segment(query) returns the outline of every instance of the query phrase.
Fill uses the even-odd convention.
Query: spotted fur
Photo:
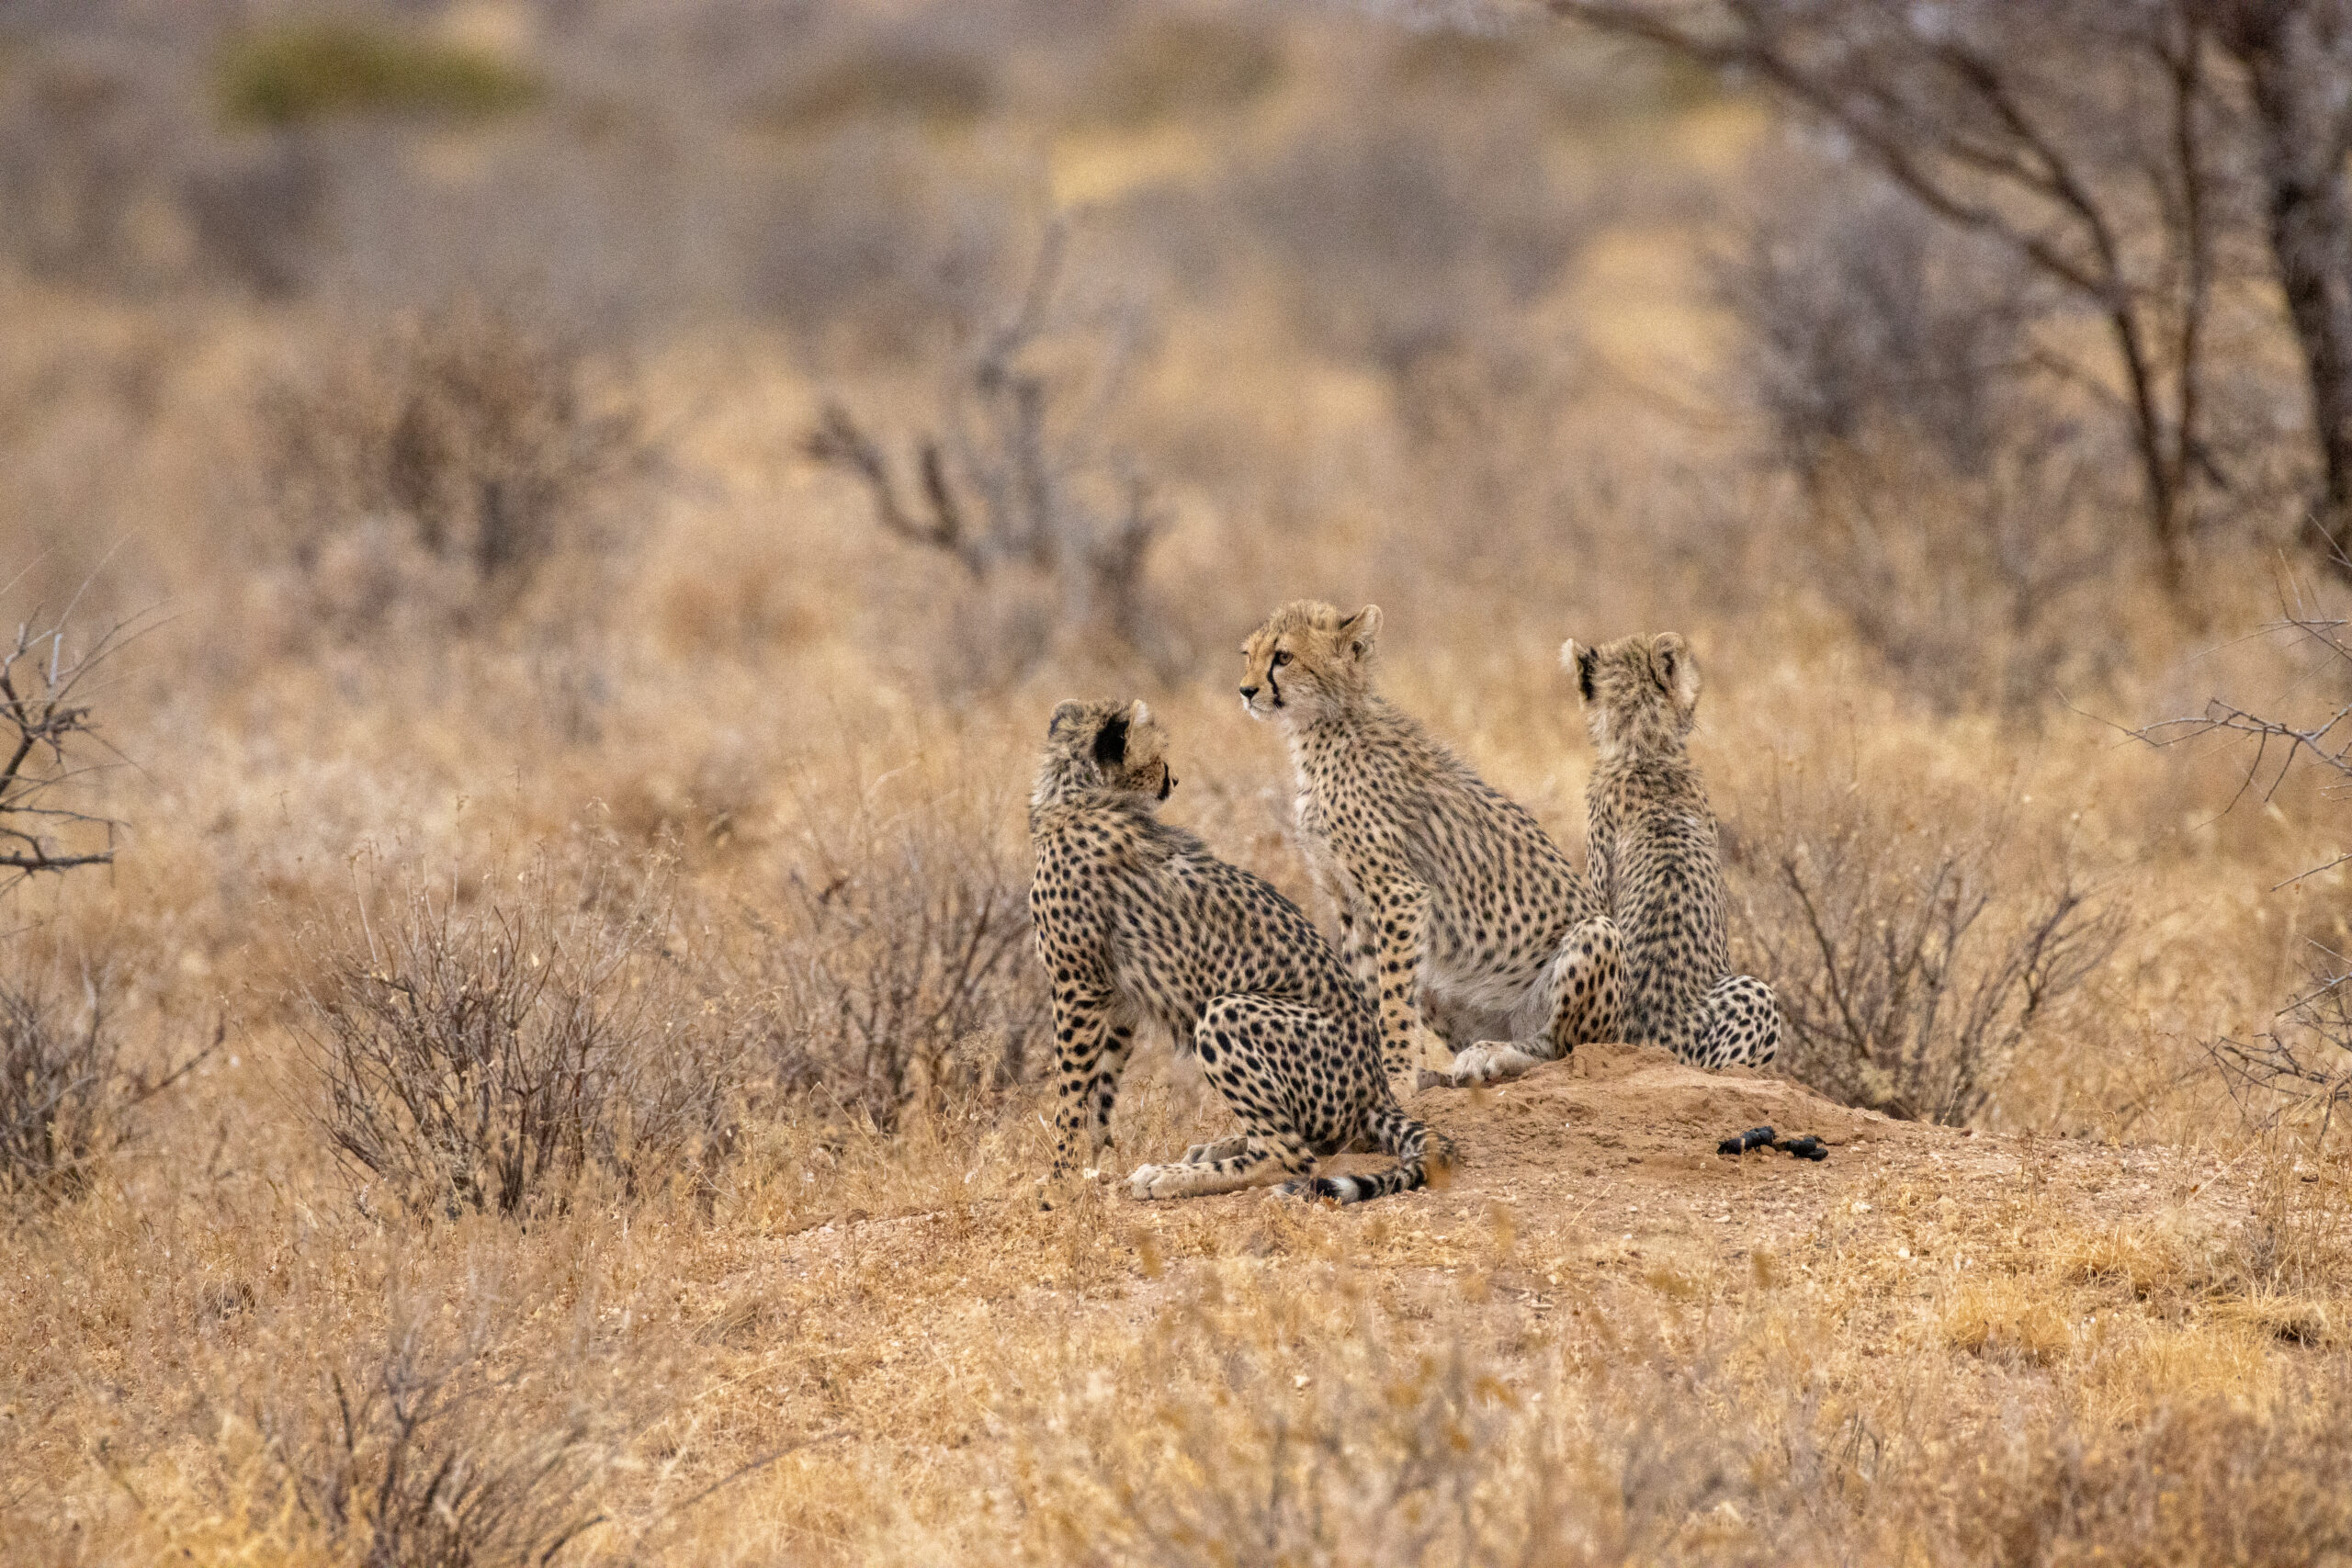
[[[1136,1198],[1185,1197],[1278,1181],[1291,1193],[1352,1202],[1422,1186],[1430,1159],[1445,1160],[1451,1148],[1398,1108],[1380,1065],[1376,1019],[1333,951],[1296,907],[1261,879],[1217,859],[1194,834],[1158,820],[1155,809],[1173,787],[1163,732],[1144,704],[1063,702],[1053,713],[1029,818],[1037,864],[1030,899],[1039,956],[1052,981],[1058,1078],[1056,1177],[1108,1144],[1118,1080],[1140,1028],[1163,1029],[1181,1049],[1192,1049],[1242,1124],[1241,1136],[1191,1149],[1179,1163],[1139,1166],[1127,1181]],[[1365,1178],[1316,1178],[1316,1160],[1362,1138],[1397,1159],[1396,1167]]]
[[[1579,1042],[1613,1039],[1620,998],[1620,940],[1602,899],[1524,808],[1485,784],[1464,761],[1373,690],[1373,662],[1382,615],[1376,605],[1345,616],[1327,604],[1299,601],[1279,610],[1248,639],[1241,694],[1246,712],[1283,727],[1297,778],[1297,818],[1319,886],[1336,906],[1347,960],[1377,1006],[1385,1065],[1390,1075],[1412,1075],[1420,1064],[1417,1031],[1424,1022],[1456,1050],[1452,1067],[1417,1080],[1463,1085],[1516,1076],[1539,1060],[1566,1056]]]
[[[1609,902],[1624,942],[1627,984],[1623,1018],[1627,1041],[1660,1044],[1702,1068],[1767,1065],[1776,1056],[1781,1024],[1769,985],[1752,976],[1729,975],[1724,886],[1715,823],[1701,777],[1686,753],[1701,683],[1697,663],[1679,634],[1627,637],[1599,648],[1564,644],[1561,661],[1575,673],[1598,761],[1588,789],[1589,861],[1596,886]]]

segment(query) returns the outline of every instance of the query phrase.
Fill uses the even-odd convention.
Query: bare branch
[[[90,674],[137,633],[136,622],[125,619],[107,627],[85,650],[69,654],[62,622],[37,631],[30,620],[18,625],[12,643],[0,643],[0,747],[6,747],[6,761],[0,763],[0,836],[22,847],[0,857],[0,872],[16,874],[1,888],[35,874],[112,863],[119,821],[102,815],[44,803],[46,797],[96,768],[71,762],[68,754],[86,739],[96,741],[93,709],[76,697]],[[75,828],[104,836],[105,848],[62,844],[49,835],[57,829]]]

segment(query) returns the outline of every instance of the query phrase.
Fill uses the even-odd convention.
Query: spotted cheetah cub
[[[1462,1086],[1517,1076],[1540,1060],[1565,1056],[1580,1042],[1614,1039],[1620,995],[1621,943],[1604,902],[1525,809],[1485,784],[1464,762],[1373,690],[1373,662],[1382,615],[1375,605],[1344,616],[1328,604],[1300,601],[1279,609],[1246,643],[1242,702],[1250,717],[1276,721],[1285,733],[1297,779],[1297,817],[1318,885],[1338,908],[1343,951],[1368,996],[1376,998],[1385,1070],[1402,1076],[1419,1067],[1416,1026],[1423,1018],[1457,1053],[1445,1073],[1419,1072],[1417,1082]]]
[[[1768,1065],[1776,1055],[1781,1025],[1769,985],[1752,976],[1728,975],[1724,887],[1714,821],[1701,778],[1685,752],[1702,682],[1697,664],[1679,634],[1625,637],[1598,649],[1565,643],[1561,662],[1575,674],[1599,760],[1588,788],[1589,863],[1597,888],[1609,899],[1624,942],[1627,980],[1623,1021],[1626,1041],[1665,1045],[1686,1061],[1706,1068]]]
[[[1062,702],[1052,715],[1029,818],[1037,863],[1030,899],[1039,956],[1051,979],[1058,1073],[1057,1178],[1106,1144],[1119,1076],[1140,1027],[1163,1029],[1180,1050],[1192,1049],[1242,1124],[1243,1135],[1190,1150],[1180,1163],[1139,1166],[1127,1180],[1135,1198],[1193,1197],[1280,1180],[1287,1193],[1353,1202],[1423,1186],[1429,1158],[1448,1159],[1451,1148],[1398,1108],[1381,1067],[1376,1019],[1328,942],[1297,908],[1262,879],[1217,859],[1196,836],[1155,817],[1176,783],[1166,759],[1165,735],[1144,704]],[[1399,1163],[1370,1177],[1316,1178],[1316,1160],[1363,1137]]]

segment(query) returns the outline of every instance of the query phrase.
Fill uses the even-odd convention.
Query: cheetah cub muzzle
[[[1564,644],[1561,662],[1575,675],[1598,761],[1588,788],[1589,862],[1595,886],[1608,901],[1625,951],[1624,1039],[1666,1046],[1683,1060],[1706,1068],[1766,1066],[1776,1056],[1781,1027],[1770,987],[1758,978],[1729,975],[1724,886],[1715,823],[1701,777],[1686,753],[1701,685],[1698,665],[1681,636],[1665,633],[1623,638],[1598,648]]]
[[[1057,1063],[1057,1179],[1107,1145],[1119,1077],[1141,1029],[1163,1031],[1180,1051],[1192,1050],[1240,1122],[1241,1135],[1190,1150],[1180,1162],[1138,1167],[1127,1180],[1135,1198],[1191,1197],[1279,1181],[1286,1193],[1352,1202],[1416,1188],[1452,1156],[1450,1145],[1399,1110],[1382,1069],[1376,1018],[1337,955],[1297,908],[1262,879],[1216,858],[1194,834],[1159,820],[1155,811],[1174,787],[1163,731],[1143,703],[1062,703],[1052,715],[1029,817],[1036,863],[1030,900],[1038,954],[1051,981]],[[1363,1139],[1398,1162],[1367,1177],[1317,1178],[1317,1159]]]

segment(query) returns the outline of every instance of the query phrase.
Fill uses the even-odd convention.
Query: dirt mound
[[[1481,1183],[1521,1173],[1658,1157],[1713,1164],[1720,1140],[1756,1126],[1770,1125],[1785,1137],[1812,1134],[1834,1149],[1876,1139],[1953,1137],[1957,1134],[1837,1105],[1791,1080],[1738,1069],[1712,1073],[1690,1066],[1659,1047],[1587,1043],[1566,1061],[1544,1065],[1515,1082],[1484,1090],[1430,1089],[1413,1098],[1409,1110],[1454,1139],[1466,1179]],[[1749,1160],[1789,1157],[1759,1150]]]

